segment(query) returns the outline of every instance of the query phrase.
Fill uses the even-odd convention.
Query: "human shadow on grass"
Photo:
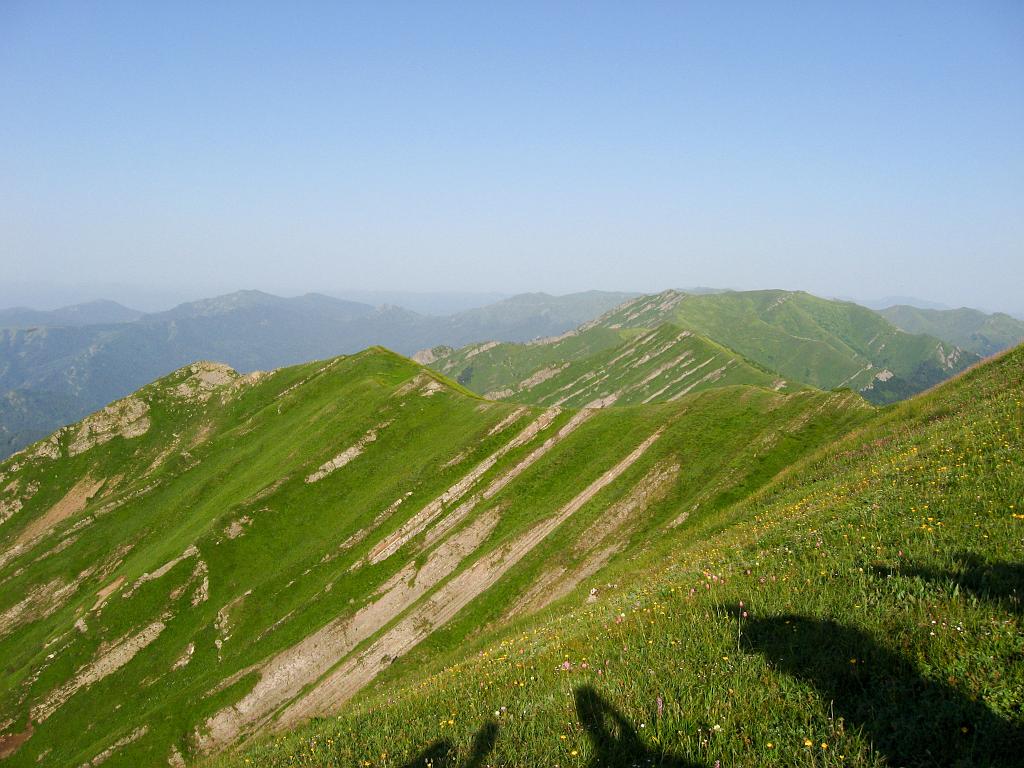
[[[497,738],[498,727],[496,723],[488,721],[475,734],[468,758],[462,763],[457,763],[453,744],[447,740],[439,740],[420,753],[412,760],[404,764],[401,768],[425,768],[429,766],[433,768],[482,768],[484,761],[493,749]]]
[[[1024,757],[1024,730],[992,713],[983,703],[972,700],[950,685],[922,677],[909,660],[885,648],[860,630],[831,621],[794,615],[744,619],[742,636],[747,650],[761,654],[774,668],[812,684],[826,703],[849,726],[861,729],[875,750],[896,766],[1001,766],[1019,764]]]
[[[911,564],[905,564],[895,568],[876,567],[872,569],[877,576],[888,577],[899,576],[914,577],[936,583],[945,584],[951,583],[980,599],[992,602],[1017,615],[1024,615],[1024,563],[1000,561],[990,561],[970,551],[957,554],[954,566],[949,570]]]
[[[575,698],[578,719],[585,729],[595,753],[588,766],[607,768],[624,768],[636,766],[663,766],[667,768],[700,768],[700,765],[659,751],[650,750],[641,740],[637,731],[626,718],[589,686],[583,686],[576,689]]]
[[[594,753],[588,765],[594,768],[631,768],[643,766],[660,766],[664,768],[703,768],[707,767],[662,752],[649,749],[641,740],[637,731],[623,715],[588,685],[575,689],[575,700],[578,719],[586,731]],[[465,762],[459,763],[452,743],[447,740],[440,740],[432,744],[401,768],[482,768],[496,741],[498,730],[496,723],[488,721],[476,734],[468,757]]]

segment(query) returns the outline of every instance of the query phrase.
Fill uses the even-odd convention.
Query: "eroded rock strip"
[[[90,686],[115,672],[133,659],[135,655],[155,640],[165,628],[163,621],[155,621],[140,632],[115,646],[85,667],[72,679],[52,692],[47,699],[32,709],[32,717],[37,723],[45,720],[81,688]]]
[[[694,367],[684,368],[683,372],[677,377],[668,382],[665,386],[658,390],[642,401],[644,405],[661,395],[672,387],[682,382],[682,381],[711,363],[715,359],[715,355]]]
[[[128,599],[145,583],[161,578],[165,575],[179,563],[191,557],[198,557],[200,553],[198,549],[195,545],[191,545],[185,549],[181,555],[169,561],[151,573],[147,572],[138,578],[123,594],[124,599]]]
[[[437,628],[445,624],[470,602],[491,587],[553,531],[635,463],[662,434],[663,429],[659,429],[625,457],[559,510],[557,514],[537,525],[511,543],[479,559],[444,585],[363,651],[345,661],[309,693],[284,711],[276,726],[287,729],[314,715],[329,712],[347,700],[396,658],[407,652]]]
[[[374,600],[351,616],[337,619],[271,659],[261,670],[261,678],[250,692],[234,705],[220,711],[205,723],[205,733],[197,734],[197,744],[201,751],[208,753],[227,745],[271,716],[277,709],[300,693],[304,687],[314,682],[354,649],[358,644],[378,631],[452,572],[462,560],[476,550],[494,528],[498,519],[497,513],[482,516],[435,550],[420,568],[411,563],[380,587]]]
[[[529,442],[553,422],[561,410],[557,408],[549,408],[515,437],[481,462],[456,483],[410,518],[397,530],[380,541],[367,556],[369,563],[378,563],[389,557],[420,532],[443,512],[445,505],[458,501],[508,452]]]
[[[722,377],[729,366],[733,364],[736,360],[730,360],[724,365],[712,371],[668,398],[669,402],[675,401],[684,396],[696,387],[704,383],[711,381],[716,381]]]
[[[477,505],[482,500],[488,500],[492,498],[592,416],[595,409],[584,409],[575,414],[563,427],[514,466],[494,479],[483,491],[470,497],[445,517],[427,533],[424,546],[430,546],[465,518]]]
[[[517,600],[506,616],[510,617],[538,610],[567,595],[579,584],[599,571],[626,543],[623,531],[634,526],[641,513],[667,496],[680,473],[680,464],[670,460],[665,460],[656,465],[621,499],[608,508],[586,531],[574,547],[574,555],[583,556],[582,562],[570,571],[564,567],[556,567],[545,572],[532,587]]]
[[[320,480],[346,465],[354,459],[361,455],[367,446],[376,441],[379,432],[389,426],[391,422],[385,422],[369,430],[351,446],[320,466],[317,470],[306,477],[305,482],[309,484]]]
[[[488,437],[493,436],[498,434],[517,421],[529,410],[524,407],[520,407],[511,412],[488,431]]]

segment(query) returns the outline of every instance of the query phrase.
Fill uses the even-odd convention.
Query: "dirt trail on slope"
[[[464,607],[494,584],[553,531],[635,463],[662,434],[663,427],[647,438],[635,449],[559,510],[557,514],[532,528],[513,542],[488,554],[460,573],[363,651],[345,661],[308,694],[285,710],[275,726],[280,729],[289,728],[310,717],[333,710],[348,699],[395,659],[407,652],[437,628],[449,621]]]
[[[420,532],[443,512],[445,505],[458,501],[508,452],[531,441],[537,434],[550,425],[561,411],[557,408],[549,408],[515,437],[481,462],[451,487],[424,507],[403,524],[400,528],[380,541],[367,556],[367,562],[378,563],[389,557]]]
[[[478,548],[496,526],[499,517],[493,513],[481,517],[435,550],[419,569],[412,562],[377,589],[376,599],[349,617],[336,619],[271,659],[261,670],[261,678],[250,692],[235,704],[222,710],[206,721],[204,734],[197,734],[197,745],[202,752],[208,753],[227,745],[268,718],[281,706],[300,693],[305,686],[314,682],[354,649],[358,644],[378,631],[452,572],[462,560]]]

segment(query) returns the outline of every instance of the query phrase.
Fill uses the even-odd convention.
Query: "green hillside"
[[[722,343],[788,379],[825,389],[845,386],[861,392],[870,402],[889,403],[923,390],[976,362],[979,356],[931,336],[905,333],[873,311],[852,303],[822,299],[803,292],[770,290],[694,295],[671,291],[637,300],[607,314],[601,322],[609,327],[653,327],[668,320]]]
[[[879,313],[897,327],[909,333],[929,334],[982,356],[988,356],[1018,344],[1024,341],[1024,322],[1003,313],[987,314],[974,309],[964,308],[949,310],[922,309],[905,305],[896,305],[879,311]]]
[[[337,714],[287,735],[263,737],[215,766],[476,766],[481,765],[665,766],[1004,766],[1018,763],[1024,744],[1024,635],[1021,622],[1024,593],[1024,348],[1020,348],[924,395],[879,413],[871,422],[790,467],[760,491],[661,534],[650,546],[632,551],[538,616],[480,636],[452,651],[417,651],[393,665],[377,684]]]
[[[353,356],[245,376],[212,362],[190,365],[0,463],[0,750],[9,765],[179,765],[255,732],[298,725],[311,716],[332,711],[376,678],[394,679],[432,659],[447,658],[583,585],[587,587],[629,557],[656,551],[670,531],[680,543],[704,539],[730,505],[754,492],[802,456],[868,420],[872,411],[852,393],[780,392],[754,386],[729,386],[687,395],[671,403],[597,410],[546,409],[486,401],[400,356],[376,347]]]
[[[737,384],[748,384],[780,390],[792,389],[779,376],[751,363],[733,351],[689,331],[667,323],[650,330],[614,329],[595,323],[562,336],[524,344],[475,344],[457,351],[437,350],[432,353],[432,367],[489,398],[540,405],[582,407],[596,403],[626,405],[673,401],[691,392]]]
[[[670,291],[629,301],[569,333],[524,344],[481,343],[454,350],[443,346],[419,354],[417,358],[486,397],[535,404],[564,403],[578,407],[602,399],[622,404],[665,401],[689,391],[737,383],[792,389],[807,385],[823,389],[848,387],[877,405],[900,400],[931,387],[979,360],[979,356],[933,336],[903,332],[878,314],[853,303],[821,299],[802,292],[766,291],[691,294]]]

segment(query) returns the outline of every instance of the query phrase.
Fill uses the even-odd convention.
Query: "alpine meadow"
[[[0,11],[0,461],[0,768],[1003,768],[1024,763],[1024,5],[1000,0],[867,3],[421,3],[30,3],[11,0]]]

